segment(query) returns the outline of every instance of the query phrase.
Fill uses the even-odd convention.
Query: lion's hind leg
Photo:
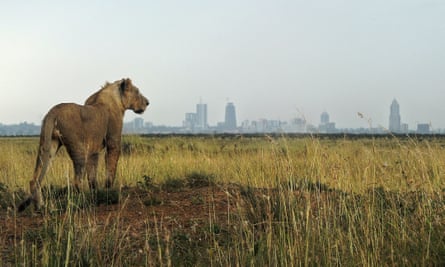
[[[49,149],[46,149],[42,146],[39,147],[39,153],[37,157],[33,178],[30,182],[30,188],[31,196],[24,200],[19,206],[18,211],[22,211],[33,202],[36,208],[36,209],[40,209],[43,204],[44,204],[41,191],[41,183],[46,172],[52,160],[61,146],[60,140],[52,140]]]
[[[94,191],[95,190],[97,189],[97,179],[96,181],[97,174],[97,170],[99,155],[98,153],[93,153],[88,157],[86,169],[87,169],[87,173],[90,189]]]
[[[80,192],[80,188],[81,180],[84,178],[86,169],[86,164],[87,158],[84,154],[84,153],[77,152],[73,153],[70,153],[71,158],[73,163],[74,171],[74,189],[78,192]]]

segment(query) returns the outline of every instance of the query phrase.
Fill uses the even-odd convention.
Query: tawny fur
[[[41,131],[39,149],[33,177],[30,183],[30,191],[31,195],[20,204],[18,210],[22,211],[33,202],[38,210],[43,203],[41,192],[41,183],[51,161],[61,147],[64,145],[73,163],[75,176],[74,185],[78,190],[81,178],[87,174],[90,188],[94,190],[97,186],[96,178],[99,154],[102,150],[106,149],[105,159],[106,165],[106,187],[111,187],[114,183],[117,165],[121,148],[121,135],[125,110],[132,110],[139,114],[144,112],[149,103],[146,97],[139,93],[139,89],[133,85],[131,79],[123,79],[110,83],[106,83],[100,90],[89,97],[83,105],[71,103],[63,103],[55,106],[48,112],[43,121]]]

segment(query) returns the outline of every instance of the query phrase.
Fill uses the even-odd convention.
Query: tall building
[[[183,127],[188,131],[193,131],[195,129],[196,123],[196,113],[186,113],[185,115],[185,119],[183,123]]]
[[[324,125],[329,123],[329,115],[326,111],[322,113],[320,119],[321,117],[321,124]]]
[[[329,114],[326,111],[321,114],[320,119],[319,132],[322,133],[335,133],[336,131],[334,122],[330,122]]]
[[[430,124],[426,123],[419,123],[417,126],[417,134],[429,134],[431,133],[431,129]]]
[[[207,104],[203,104],[202,102],[198,104],[197,103],[196,110],[197,110],[196,115],[196,128],[200,129],[201,130],[206,129],[208,128],[207,117]]]
[[[398,133],[401,132],[401,123],[400,108],[398,103],[395,98],[392,103],[390,108],[389,127],[389,131],[394,133]]]
[[[225,111],[225,130],[230,130],[228,131],[236,130],[237,128],[236,113],[234,104],[232,102],[228,102],[230,103],[227,103]]]
[[[186,113],[185,115],[185,119],[183,122],[183,127],[185,131],[198,132],[204,131],[208,130],[207,113],[207,104],[203,104],[201,100],[200,103],[196,105],[196,113]]]

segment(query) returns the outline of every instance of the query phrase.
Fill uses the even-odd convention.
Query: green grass
[[[72,193],[68,187],[72,173],[70,160],[63,151],[55,160],[44,182],[50,190],[46,193],[47,212],[41,215],[40,225],[14,234],[15,246],[7,249],[5,241],[0,246],[3,252],[3,262],[39,266],[79,265],[112,266],[131,265],[144,266],[177,265],[194,266],[291,266],[308,265],[385,266],[389,265],[430,266],[445,265],[445,155],[445,137],[433,137],[426,139],[384,137],[380,138],[336,139],[309,137],[300,138],[280,137],[200,137],[150,137],[126,136],[123,141],[123,151],[119,164],[116,184],[112,191],[99,190],[97,195],[92,196],[85,181],[80,194]],[[0,205],[2,213],[12,221],[34,216],[29,209],[25,215],[17,215],[11,207],[23,196],[32,173],[38,142],[37,138],[0,139]],[[147,208],[161,208],[170,202],[162,197],[183,192],[196,192],[207,187],[212,188],[207,195],[197,194],[188,195],[191,210],[206,207],[206,220],[181,222],[168,214],[150,213],[140,222],[129,221],[124,215],[127,209],[135,208],[129,201],[125,188],[137,188],[141,203]],[[120,202],[120,209],[115,217],[102,221],[98,220],[97,207]],[[101,189],[105,175],[102,162],[98,175]],[[135,233],[131,223],[143,224],[142,231]],[[225,214],[220,214],[221,202],[228,207]],[[218,190],[224,192],[223,200],[216,194]]]

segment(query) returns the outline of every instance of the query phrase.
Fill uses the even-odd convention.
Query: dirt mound
[[[124,187],[119,190],[99,191],[94,194],[84,192],[75,194],[67,188],[49,188],[43,193],[46,197],[46,209],[37,214],[31,208],[20,214],[5,200],[0,209],[0,250],[2,263],[6,266],[13,265],[45,265],[53,266],[68,263],[79,266],[108,266],[112,265],[139,266],[171,265],[175,266],[246,265],[253,262],[259,265],[279,265],[282,259],[293,261],[298,255],[307,254],[309,262],[325,265],[332,259],[320,260],[320,250],[327,246],[319,246],[319,241],[332,237],[339,239],[341,258],[348,265],[360,265],[360,258],[350,257],[349,242],[353,233],[359,245],[370,234],[382,234],[382,250],[387,257],[381,259],[382,263],[391,261],[393,256],[402,255],[410,265],[417,265],[419,257],[411,252],[420,250],[428,240],[433,263],[443,263],[444,242],[442,236],[444,229],[444,197],[442,191],[430,195],[420,192],[391,192],[379,187],[359,195],[335,190],[321,183],[313,183],[304,179],[297,183],[286,183],[275,188],[261,188],[232,184],[217,184],[207,175],[191,175],[183,179],[169,179],[161,184],[154,184],[149,176],[133,187]],[[404,222],[402,230],[413,234],[409,249],[392,254],[394,247],[403,248],[404,241],[399,239],[399,224],[393,222]],[[276,253],[288,253],[288,247],[298,248],[291,258],[283,258]],[[0,190],[0,194],[21,197],[20,192],[9,193],[6,187]],[[311,248],[306,244],[313,241]],[[425,235],[425,228],[431,233]],[[366,244],[361,248],[368,249]]]
[[[213,185],[199,185],[194,187],[186,186],[175,188],[174,184],[167,188],[141,188],[141,186],[123,188],[118,191],[99,192],[95,196],[85,193],[75,196],[70,195],[70,201],[67,202],[68,194],[66,188],[51,189],[46,191],[46,197],[51,196],[46,209],[36,213],[32,206],[22,213],[18,213],[11,207],[0,209],[0,245],[3,262],[13,263],[17,253],[17,245],[24,241],[39,244],[48,240],[48,228],[57,228],[62,225],[69,225],[68,220],[75,220],[77,224],[84,224],[85,226],[97,228],[96,232],[100,235],[120,226],[119,236],[129,238],[134,251],[141,251],[147,242],[147,232],[152,232],[161,231],[162,240],[169,236],[175,238],[185,238],[184,242],[189,243],[194,235],[200,235],[204,232],[215,231],[227,227],[228,215],[233,208],[229,200],[230,191],[237,189]],[[152,246],[154,250],[160,244]],[[144,186],[151,186],[148,182]],[[203,237],[196,237],[197,241]]]

